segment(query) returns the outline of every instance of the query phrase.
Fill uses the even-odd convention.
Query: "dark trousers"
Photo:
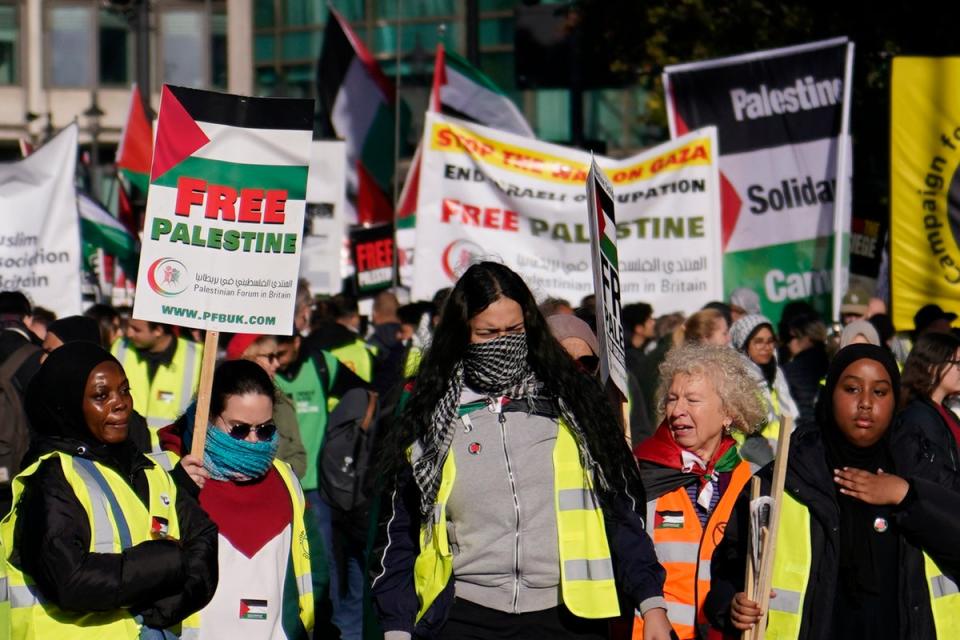
[[[462,599],[457,599],[452,607],[447,621],[436,640],[606,640],[608,636],[608,621],[577,618],[563,606],[530,613],[511,614],[484,607]]]

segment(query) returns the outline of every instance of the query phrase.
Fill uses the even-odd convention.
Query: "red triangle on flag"
[[[162,88],[156,142],[151,173],[152,182],[191,155],[210,141],[206,135],[166,85]]]
[[[146,116],[138,87],[134,85],[131,94],[130,105],[117,153],[116,163],[118,168],[126,169],[135,173],[146,174],[150,172],[150,168],[152,152],[152,134],[151,125]]]

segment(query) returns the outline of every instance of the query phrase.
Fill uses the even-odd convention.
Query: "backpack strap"
[[[30,343],[29,343],[23,345],[16,350],[5,360],[0,368],[0,380],[6,380],[12,378],[23,363],[32,355],[41,349]]]
[[[378,394],[373,391],[368,391],[367,398],[367,407],[362,421],[359,426],[362,431],[367,432],[373,420],[377,404]]]

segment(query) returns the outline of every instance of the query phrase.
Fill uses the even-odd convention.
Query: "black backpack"
[[[345,393],[334,410],[329,416],[324,441],[318,461],[320,491],[323,498],[329,505],[343,512],[350,512],[365,506],[369,498],[364,489],[375,437],[378,410],[377,393],[356,387]]]

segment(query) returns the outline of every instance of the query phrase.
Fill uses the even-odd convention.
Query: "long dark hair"
[[[445,304],[431,345],[423,356],[411,395],[393,426],[384,437],[379,458],[383,478],[390,482],[406,462],[406,450],[416,439],[433,427],[432,417],[457,364],[463,357],[470,342],[469,320],[500,298],[506,297],[518,303],[522,309],[527,340],[529,365],[544,386],[544,395],[564,399],[584,433],[587,449],[603,471],[613,494],[628,494],[638,501],[643,502],[643,491],[635,461],[626,443],[613,410],[598,382],[577,369],[573,361],[551,334],[531,292],[519,275],[503,265],[491,261],[472,265],[457,282]],[[611,497],[599,492],[601,500],[606,501]]]
[[[904,407],[916,398],[929,398],[942,381],[947,368],[960,347],[960,339],[951,334],[926,333],[918,338],[904,365],[902,377],[900,408]]]

